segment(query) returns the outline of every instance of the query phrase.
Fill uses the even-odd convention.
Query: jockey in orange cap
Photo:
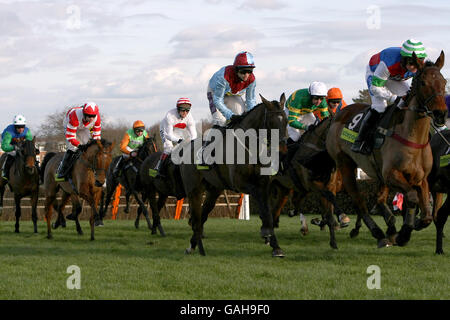
[[[343,109],[348,105],[346,103],[343,99],[343,95],[340,89],[336,87],[333,87],[328,90],[327,96],[326,98],[329,109],[332,113],[334,113],[338,112]]]
[[[133,123],[133,128],[126,131],[120,144],[120,148],[122,155],[114,168],[113,173],[114,177],[118,176],[123,167],[123,163],[131,157],[132,158],[137,157],[137,149],[142,146],[145,140],[149,138],[149,134],[145,129],[145,124],[140,120],[138,120]]]

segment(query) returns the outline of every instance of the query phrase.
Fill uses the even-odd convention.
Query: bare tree
[[[354,103],[362,103],[371,104],[371,100],[370,95],[368,89],[363,89],[358,91],[358,97],[352,99]]]

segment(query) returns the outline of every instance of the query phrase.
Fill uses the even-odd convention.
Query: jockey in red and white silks
[[[161,137],[164,147],[164,153],[170,154],[174,146],[173,143],[180,143],[180,140],[184,140],[189,137],[190,140],[193,140],[197,138],[197,132],[195,126],[195,121],[191,113],[189,113],[183,118],[180,116],[178,108],[174,108],[169,111],[168,112],[163,120],[160,125],[160,133]]]
[[[101,139],[101,120],[100,115],[98,112],[98,107],[93,103],[85,105],[93,105],[91,113],[96,117],[86,118],[84,114],[89,114],[88,108],[83,107],[76,107],[72,108],[68,111],[64,120],[65,135],[67,148],[72,151],[76,151],[78,146],[81,144],[85,144],[91,139]]]

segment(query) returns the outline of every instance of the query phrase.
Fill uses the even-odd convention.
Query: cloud
[[[264,34],[247,25],[205,25],[182,30],[173,37],[169,41],[173,46],[172,58],[195,59],[199,58],[222,57],[234,57],[239,51],[254,51],[258,46],[258,39],[264,38]]]
[[[243,9],[264,10],[277,10],[285,8],[287,6],[284,2],[276,0],[247,0],[243,2],[243,4],[238,8]]]

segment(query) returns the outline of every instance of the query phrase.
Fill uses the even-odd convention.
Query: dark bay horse
[[[20,202],[23,197],[30,196],[31,200],[32,215],[32,219],[34,227],[34,233],[37,233],[37,208],[39,188],[39,170],[36,166],[36,157],[37,151],[35,145],[35,138],[32,140],[20,140],[16,145],[16,154],[14,162],[10,168],[9,182],[0,178],[0,216],[3,210],[3,197],[6,186],[8,183],[14,194],[16,223],[15,226],[15,232],[19,234],[19,222],[21,215],[21,209]],[[4,154],[0,161],[0,167],[6,159],[6,154]]]
[[[336,203],[335,196],[338,189],[337,173],[334,162],[328,154],[325,147],[325,141],[332,119],[331,117],[322,121],[316,126],[310,129],[303,134],[298,142],[289,146],[291,152],[295,152],[289,162],[284,162],[286,166],[283,171],[278,173],[272,180],[270,184],[270,206],[276,225],[278,225],[279,217],[282,209],[290,193],[294,191],[293,203],[298,207],[309,192],[318,192],[321,196],[322,208],[321,212],[324,224],[328,225],[330,233],[330,247],[337,249],[335,234],[335,229],[338,225],[333,215]],[[302,229],[306,228],[303,224]]]
[[[166,202],[168,197],[171,196],[176,197],[178,201],[186,197],[185,193],[181,183],[181,178],[179,166],[174,165],[170,158],[166,159],[166,163],[164,163],[159,176],[153,177],[150,173],[157,163],[160,158],[162,152],[157,152],[147,157],[141,167],[140,174],[140,179],[143,186],[142,191],[144,199],[148,199],[152,212],[153,225],[152,234],[156,234],[158,229],[162,236],[165,236],[165,232],[161,224],[160,217],[160,212]],[[181,145],[177,145],[174,150],[178,149]],[[140,211],[139,209],[137,218],[138,220]],[[158,199],[156,199],[156,194],[158,194]]]
[[[111,162],[112,156],[112,149],[114,145],[102,138],[102,140],[90,140],[85,146],[83,151],[78,150],[79,155],[72,168],[71,178],[67,181],[59,182],[55,181],[55,174],[63,155],[62,153],[58,154],[50,154],[51,159],[44,159],[45,167],[42,168],[44,177],[44,186],[46,194],[45,208],[47,223],[48,238],[52,239],[51,224],[51,218],[53,209],[55,205],[57,192],[61,189],[63,191],[61,205],[57,207],[59,216],[70,198],[72,198],[72,204],[75,208],[75,217],[73,217],[77,224],[77,231],[81,234],[82,232],[78,222],[78,215],[81,211],[81,206],[79,200],[81,198],[87,201],[92,209],[90,220],[91,234],[91,240],[95,240],[94,233],[94,219],[98,219],[99,215],[97,210],[100,200],[102,191],[102,187],[106,179],[106,171]]]
[[[438,134],[435,134],[431,139],[430,143],[433,153],[433,167],[428,177],[428,181],[433,197],[433,205],[434,221],[436,229],[436,254],[443,254],[443,230],[449,214],[450,212],[450,146],[446,143],[450,141],[450,130],[446,130],[442,132],[443,138]],[[446,200],[439,210],[438,208],[438,193],[447,194]]]
[[[139,194],[142,188],[142,184],[139,175],[139,169],[146,158],[151,154],[156,152],[156,146],[153,138],[144,139],[143,145],[137,149],[137,156],[126,161],[123,167],[121,175],[117,177],[113,175],[113,170],[121,156],[118,156],[113,159],[107,171],[106,184],[106,200],[104,201],[104,194],[102,194],[102,199],[100,209],[100,215],[101,219],[105,216],[112,197],[119,183],[126,189],[126,193],[127,195],[126,200],[127,210],[129,205],[129,196],[133,195],[138,203],[147,221],[148,228],[151,229],[152,225],[149,218],[148,211],[145,204],[142,200]],[[137,219],[139,219],[139,215],[138,213]],[[101,220],[97,222],[101,224]]]
[[[261,96],[262,102],[249,111],[239,116],[227,127],[227,131],[223,130],[221,135],[214,137],[216,145],[215,158],[221,153],[231,161],[223,161],[211,158],[209,170],[203,170],[196,166],[197,153],[195,147],[197,139],[191,143],[191,154],[190,163],[184,163],[180,164],[181,173],[184,189],[189,200],[193,235],[186,253],[192,253],[198,244],[200,255],[206,255],[202,242],[203,226],[207,219],[209,213],[214,207],[217,199],[224,190],[231,190],[236,192],[249,194],[255,199],[259,206],[260,219],[262,219],[261,236],[270,238],[270,244],[272,248],[272,256],[283,257],[284,253],[279,246],[274,233],[273,217],[269,211],[268,200],[268,190],[270,175],[262,174],[267,169],[267,165],[258,159],[253,163],[249,160],[254,153],[249,147],[249,139],[239,140],[236,144],[234,138],[238,136],[239,132],[252,132],[252,130],[267,129],[269,139],[263,139],[257,135],[251,135],[258,141],[258,150],[263,150],[264,147],[273,151],[272,148],[286,152],[287,129],[287,117],[284,111],[285,95],[281,94],[280,101],[269,101]],[[234,159],[229,159],[240,143],[245,151],[246,160],[239,163],[235,152]],[[272,133],[278,134],[278,144],[272,144]],[[279,159],[274,159],[276,155],[271,153],[271,160],[279,161]],[[202,198],[206,190],[206,198],[202,206]],[[208,145],[203,150],[203,157],[208,149]]]
[[[357,123],[363,113],[369,106],[364,104],[356,104],[350,105],[337,114],[330,127],[326,142],[328,152],[334,160],[343,177],[343,185],[353,200],[358,209],[358,219],[351,235],[356,236],[361,225],[362,219],[378,242],[378,247],[390,246],[392,241],[401,246],[408,242],[415,223],[415,212],[417,204],[424,215],[421,219],[421,223],[426,225],[432,222],[431,208],[429,204],[429,188],[427,178],[432,166],[432,152],[429,143],[429,132],[431,119],[439,126],[444,124],[447,112],[444,97],[446,82],[439,70],[444,66],[444,55],[442,51],[435,63],[428,61],[423,63],[413,55],[418,71],[413,79],[410,92],[406,103],[407,107],[402,110],[396,108],[388,127],[390,134],[386,135],[384,143],[379,149],[375,149],[368,156],[350,151],[351,144],[343,138],[343,131],[346,127]],[[381,187],[378,196],[378,202],[383,209],[382,203],[385,203],[389,188],[400,189],[405,195],[407,210],[402,229],[388,240],[383,232],[369,215],[366,201],[357,188],[355,173],[357,167],[361,168],[369,177],[376,179]],[[386,217],[388,213],[385,209],[382,214]]]

